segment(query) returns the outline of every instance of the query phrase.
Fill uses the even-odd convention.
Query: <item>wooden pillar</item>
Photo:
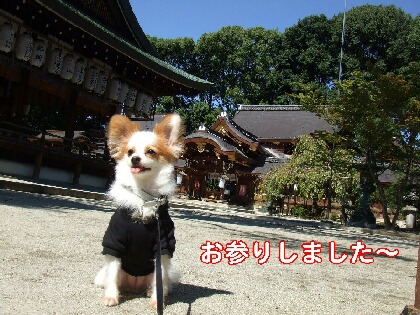
[[[35,158],[33,171],[32,176],[35,179],[39,179],[42,164],[43,156],[43,151],[41,151],[37,153]],[[44,131],[43,130],[42,135],[40,140],[40,144],[42,148],[43,148],[45,144],[45,140],[46,132]]]

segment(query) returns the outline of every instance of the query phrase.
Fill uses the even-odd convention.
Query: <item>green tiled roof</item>
[[[142,65],[151,71],[164,77],[171,81],[173,81],[193,89],[201,90],[205,90],[211,87],[212,83],[179,69],[164,61],[140,49],[108,29],[103,25],[89,16],[82,12],[72,5],[63,0],[36,0],[62,16],[62,18],[75,25],[77,28],[81,26],[71,19],[71,15],[65,13],[71,13],[87,22],[92,28],[84,29],[84,30],[100,40],[107,43],[132,59],[137,61]]]

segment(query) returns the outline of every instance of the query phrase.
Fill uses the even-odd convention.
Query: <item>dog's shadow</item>
[[[224,290],[219,289],[215,289],[191,284],[181,283],[175,284],[173,289],[170,293],[166,302],[168,306],[169,305],[179,303],[185,303],[189,305],[189,310],[187,314],[190,314],[191,305],[198,299],[212,296],[217,294],[230,295],[234,293]],[[141,297],[145,297],[145,294],[131,293],[126,292],[121,295],[120,304],[128,301],[134,299]]]
[[[232,292],[224,290],[219,289],[215,289],[191,284],[181,283],[177,283],[174,287],[169,296],[169,304],[174,304],[179,302],[186,303],[190,305],[196,301],[197,299],[202,298],[209,297],[217,294],[228,295],[234,294]]]

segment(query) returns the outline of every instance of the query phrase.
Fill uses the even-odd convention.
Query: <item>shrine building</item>
[[[304,135],[309,135],[321,131],[332,132],[332,127],[324,120],[320,118],[313,113],[302,110],[300,106],[294,105],[240,105],[238,110],[234,117],[230,120],[224,112],[209,129],[202,127],[185,138],[186,149],[179,167],[177,180],[181,187],[181,191],[193,198],[222,200],[239,205],[251,205],[254,200],[255,189],[262,175],[266,174],[272,168],[288,161],[292,153],[298,137]]]
[[[211,87],[211,83],[180,70],[161,60],[139,25],[128,0],[106,0],[102,1],[82,0],[0,0],[0,172],[45,179],[51,179],[103,187],[112,169],[112,162],[107,151],[103,134],[86,134],[84,130],[77,130],[78,123],[94,117],[105,123],[114,113],[123,113],[134,120],[153,120],[156,97],[178,95],[193,96]],[[33,127],[40,121],[58,112],[62,113],[62,130],[53,130]],[[28,117],[39,117],[31,121]]]

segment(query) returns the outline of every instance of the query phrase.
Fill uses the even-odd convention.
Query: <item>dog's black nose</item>
[[[133,156],[131,159],[131,163],[134,165],[139,164],[141,160],[141,158],[137,156]]]

